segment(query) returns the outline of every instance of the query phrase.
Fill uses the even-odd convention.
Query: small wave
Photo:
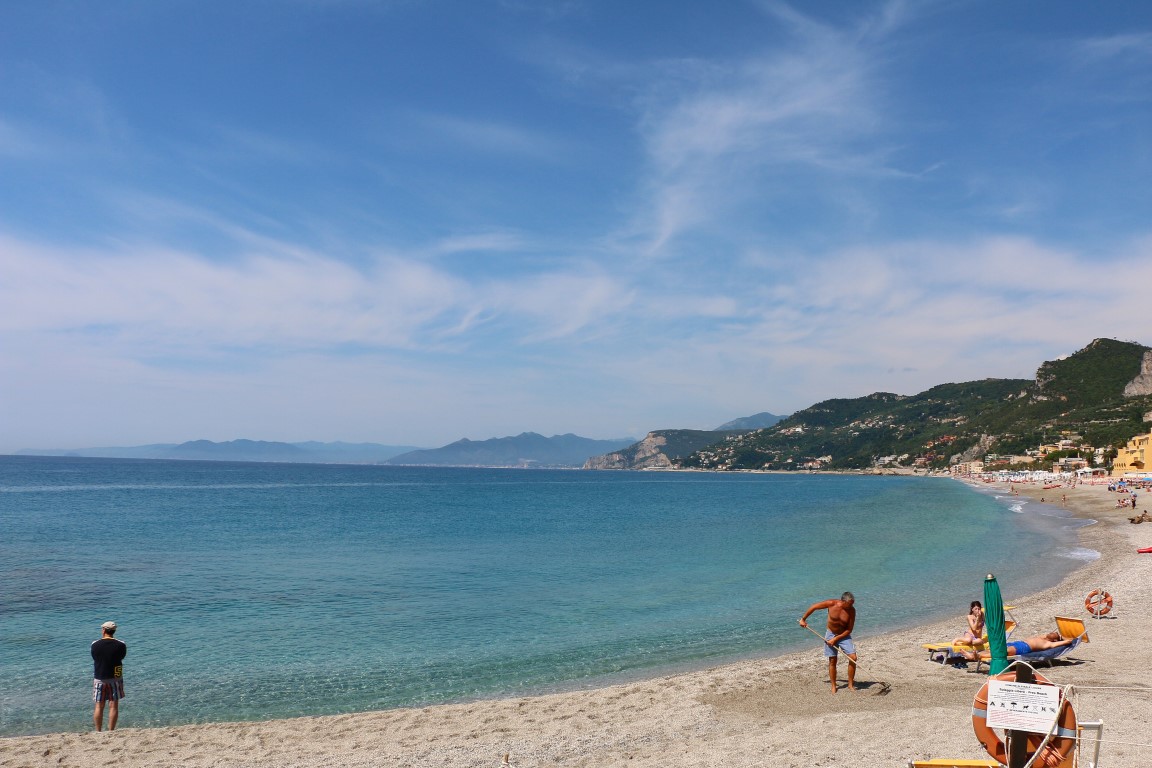
[[[1100,558],[1101,554],[1097,551],[1089,548],[1079,547],[1070,548],[1057,550],[1055,554],[1061,557],[1084,562],[1091,562]]]

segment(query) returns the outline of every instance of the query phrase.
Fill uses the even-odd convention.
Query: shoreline
[[[298,768],[395,765],[498,766],[504,753],[510,753],[512,766],[580,766],[626,762],[636,766],[905,765],[908,759],[985,757],[972,732],[969,714],[973,694],[987,677],[928,661],[920,643],[948,640],[960,633],[965,606],[958,606],[955,617],[859,639],[858,692],[829,693],[825,665],[819,648],[729,663],[700,670],[544,695],[483,700],[410,709],[277,720],[147,728],[125,728],[109,733],[58,733],[0,739],[0,766],[147,766],[180,763],[187,766],[294,766]],[[1080,566],[1055,586],[1028,596],[1004,594],[1020,623],[1020,636],[1053,630],[1055,614],[1085,618],[1090,641],[1069,655],[1080,663],[1058,664],[1044,674],[1055,683],[1077,685],[1076,712],[1081,719],[1105,721],[1101,762],[1109,768],[1152,764],[1152,747],[1141,723],[1152,700],[1152,684],[1143,691],[1103,691],[1090,688],[1142,686],[1134,653],[1152,628],[1147,609],[1152,593],[1152,557],[1138,555],[1135,548],[1152,544],[1152,528],[1127,522],[1133,511],[1114,506],[1116,496],[1099,485],[1057,489],[1072,516],[1098,521],[1077,530],[1078,543],[1101,554]],[[1101,586],[1117,600],[1111,618],[1092,621],[1082,605],[1085,594]],[[1038,501],[1055,493],[1039,485],[1015,484],[1020,494]],[[892,685],[889,695],[876,696],[879,680]],[[1007,483],[990,486],[1007,491]]]

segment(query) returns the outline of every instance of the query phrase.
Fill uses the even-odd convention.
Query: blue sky
[[[0,5],[0,451],[210,439],[343,440],[431,446],[529,431],[623,438],[662,428],[705,428],[760,411],[788,413],[824,399],[887,391],[910,394],[943,382],[1033,375],[1037,366],[1104,336],[1152,344],[1152,5],[1141,3],[874,2],[414,0],[44,1]]]

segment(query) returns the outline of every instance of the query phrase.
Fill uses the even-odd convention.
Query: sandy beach
[[[0,766],[277,766],[302,768],[380,766],[498,766],[507,752],[513,767],[558,766],[904,766],[910,758],[981,758],[986,755],[973,734],[970,717],[972,698],[987,676],[930,662],[920,643],[948,640],[962,632],[965,606],[958,606],[955,619],[884,635],[858,637],[861,691],[830,693],[821,649],[587,691],[362,714],[270,721],[43,735],[0,740]],[[1137,555],[1137,547],[1152,546],[1152,523],[1129,524],[1133,510],[1120,508],[1104,485],[1052,490],[1022,484],[1019,493],[1057,503],[1067,494],[1067,509],[1100,522],[1081,530],[1081,543],[1102,555],[1053,588],[1027,597],[1004,592],[1019,622],[1018,637],[1051,631],[1056,614],[1086,619],[1090,640],[1043,674],[1055,683],[1075,685],[1074,706],[1079,719],[1104,721],[1100,764],[1108,768],[1141,768],[1152,764],[1152,681],[1148,680],[1146,639],[1152,634],[1152,555]],[[1095,588],[1105,588],[1116,600],[1109,618],[1093,621],[1083,607],[1085,595]],[[124,702],[124,720],[131,721],[131,697]],[[879,680],[891,685],[890,693],[878,696]]]

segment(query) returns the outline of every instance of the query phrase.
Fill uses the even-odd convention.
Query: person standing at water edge
[[[94,663],[93,699],[95,703],[93,718],[96,731],[102,731],[103,717],[106,702],[108,706],[108,730],[114,730],[117,724],[119,700],[125,697],[122,672],[122,663],[127,651],[125,642],[113,638],[118,626],[114,621],[107,621],[102,624],[102,637],[91,644],[91,653]]]
[[[800,626],[807,627],[807,619],[813,612],[826,609],[828,613],[824,652],[828,660],[828,671],[833,694],[837,692],[837,652],[842,651],[849,659],[847,678],[847,686],[849,690],[855,691],[855,676],[857,655],[851,635],[856,617],[856,611],[854,607],[854,595],[850,592],[844,592],[840,600],[830,599],[816,603],[809,607],[799,621]]]

